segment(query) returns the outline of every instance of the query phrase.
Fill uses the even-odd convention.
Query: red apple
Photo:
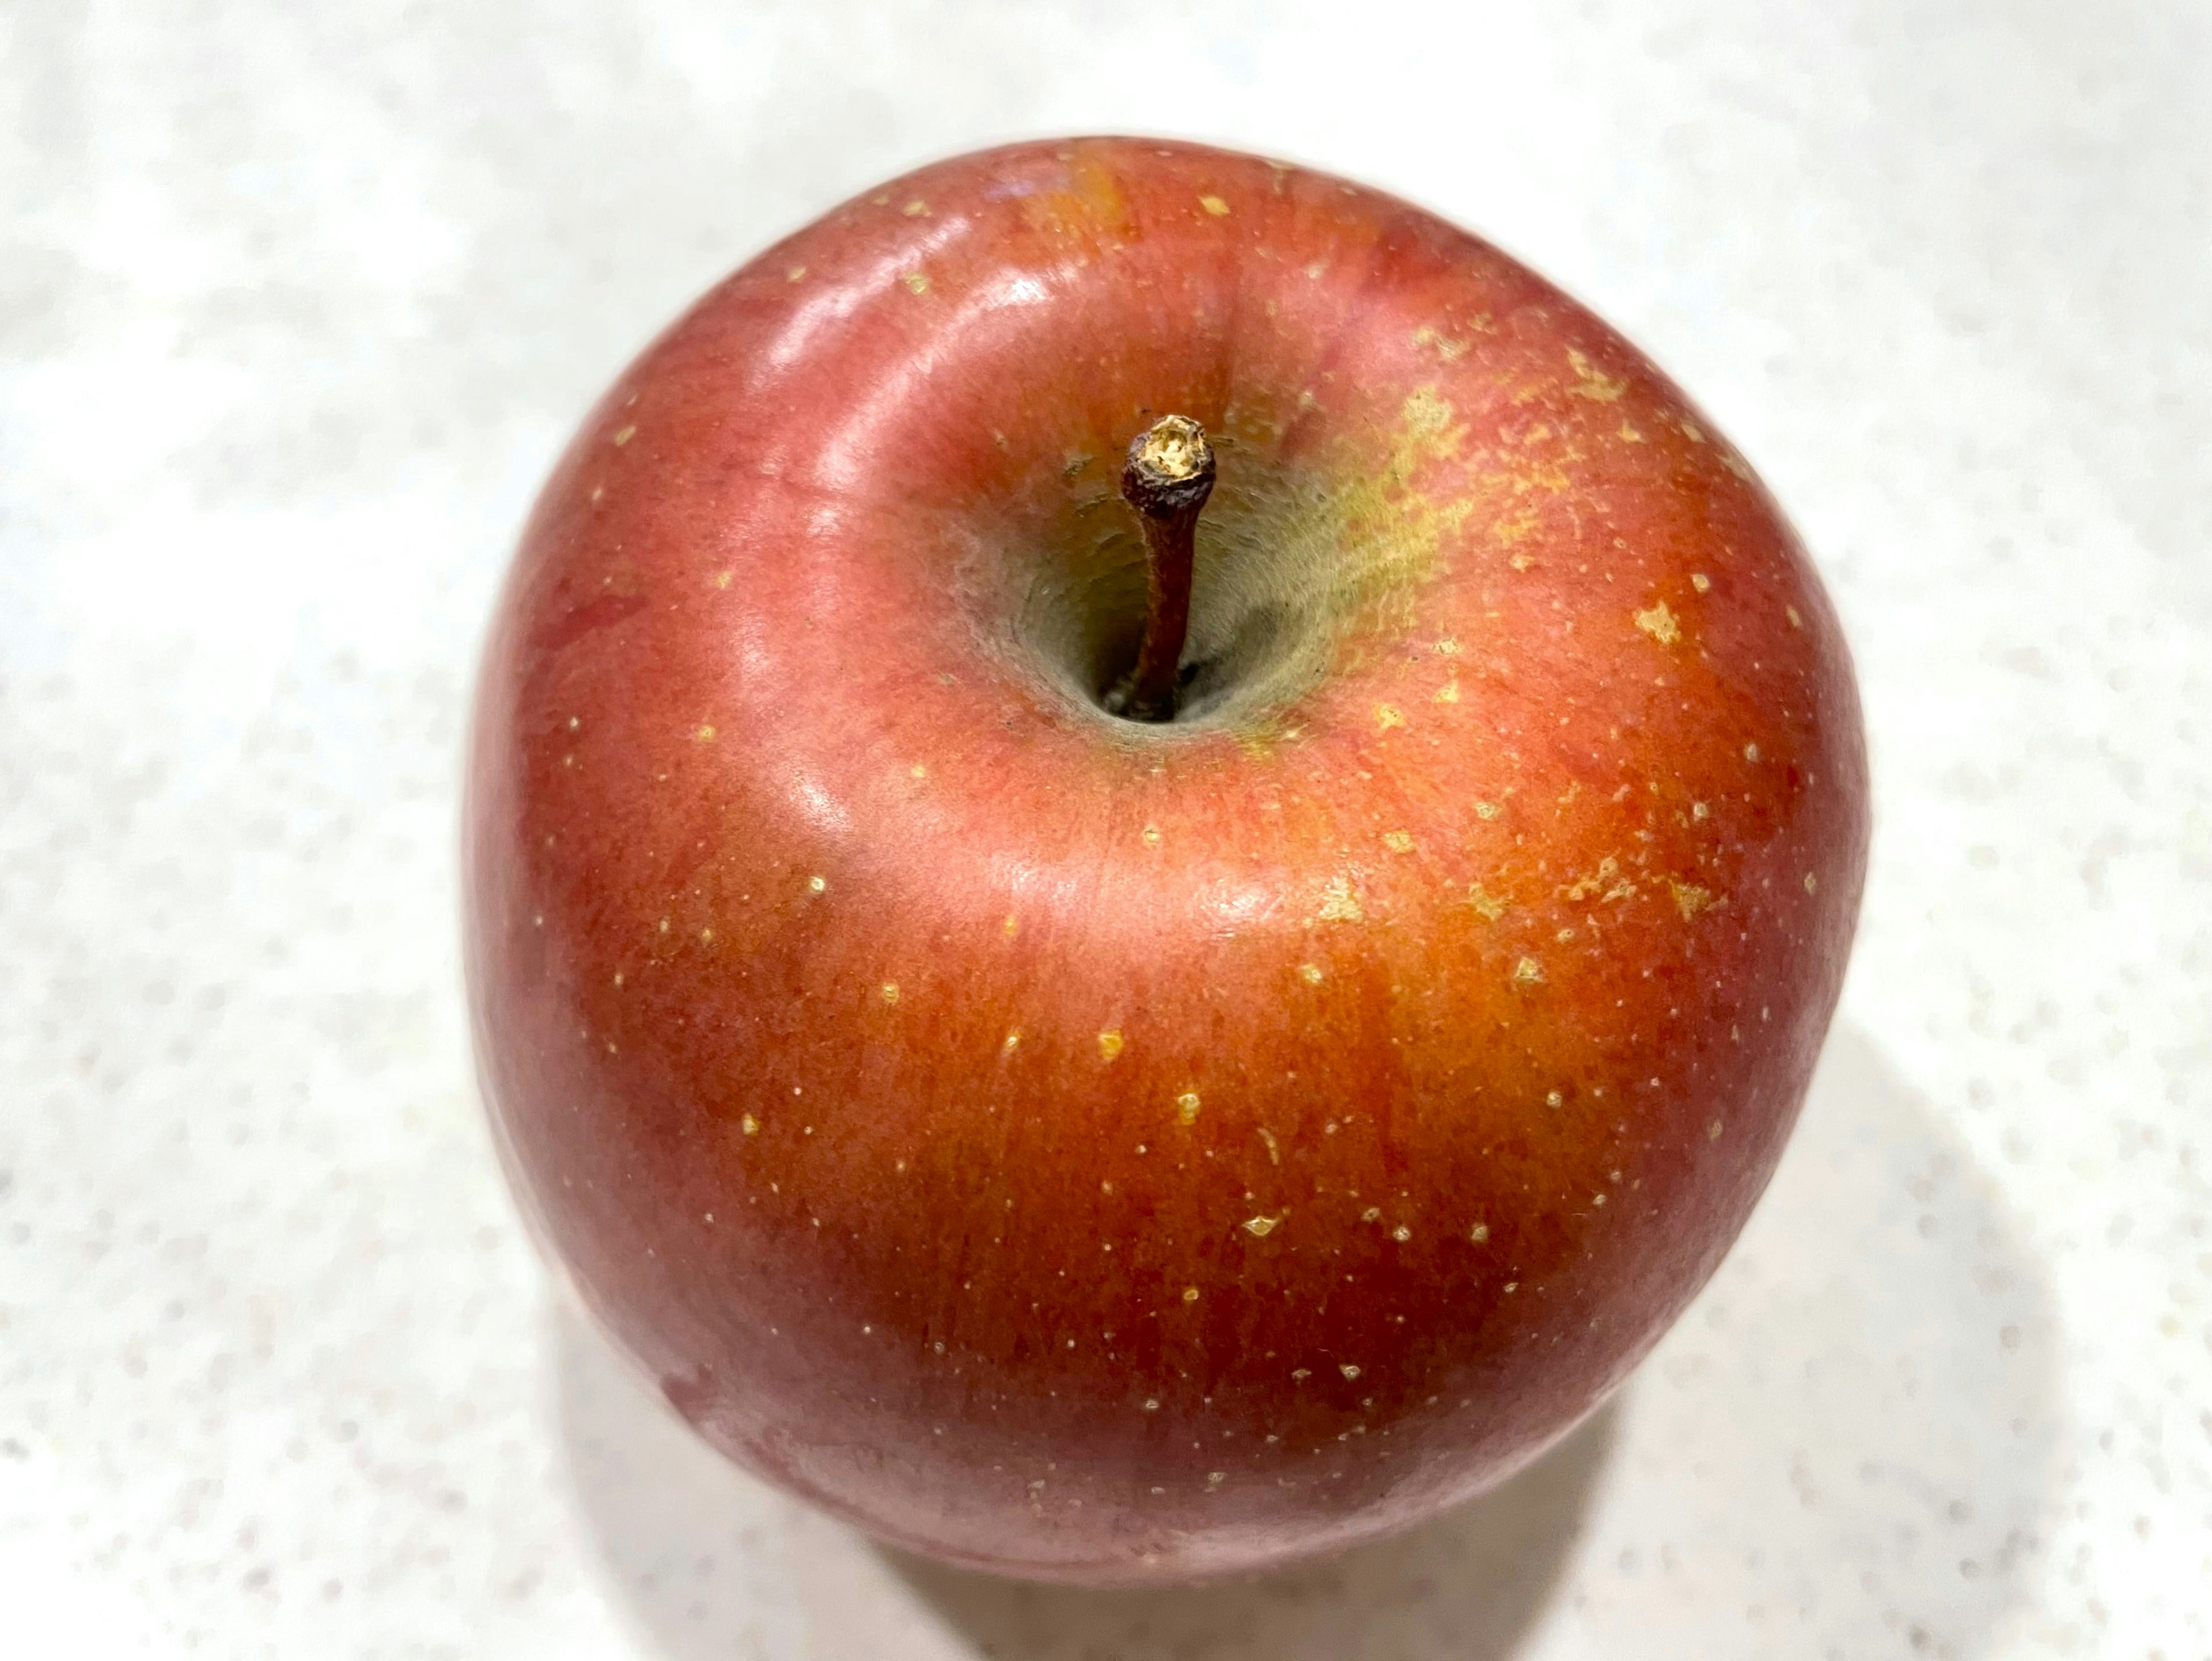
[[[891,1542],[1012,1573],[1103,1582],[1188,1578],[1328,1549],[1415,1521],[1498,1482],[1566,1431],[1625,1376],[1714,1269],[1775,1167],[1834,1005],[1861,888],[1869,821],[1861,718],[1838,622],[1797,539],[1735,451],[1651,364],[1589,312],[1486,243],[1393,197],[1299,168],[1193,145],[1098,139],[1016,146],[933,166],[835,211],[729,277],[646,351],[583,426],[537,505],[495,618],[478,686],[466,822],[466,925],[477,1051],[505,1159],[539,1231],[605,1326],[717,1448]],[[1171,720],[1108,713],[1146,627],[1146,536],[1115,484],[1126,446],[1169,411],[1200,422],[1216,449]]]

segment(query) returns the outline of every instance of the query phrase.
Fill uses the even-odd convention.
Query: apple
[[[1862,718],[1839,624],[1796,536],[1717,428],[1620,336],[1498,249],[1388,195],[1296,167],[1189,144],[1097,139],[1016,145],[933,166],[830,212],[720,284],[645,352],[590,415],[543,491],[496,610],[477,684],[465,828],[466,949],[477,1056],[502,1155],[532,1223],[597,1319],[715,1448],[891,1543],[1014,1574],[1103,1583],[1188,1579],[1261,1566],[1401,1528],[1498,1482],[1563,1434],[1623,1379],[1717,1266],[1777,1163],[1837,998],[1862,885],[1869,822]],[[1202,450],[1212,494],[1198,508],[1146,493],[1195,477]],[[1130,446],[1168,456],[1149,487]]]

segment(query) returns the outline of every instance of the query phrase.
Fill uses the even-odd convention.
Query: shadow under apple
[[[1863,1030],[1840,1023],[1830,1037],[1802,1120],[1772,1185],[1722,1269],[1622,1393],[1620,1446],[1570,1581],[1559,1644],[1531,1653],[1622,1652],[1648,1658],[1929,1656],[1954,1661],[2003,1649],[2008,1618],[2027,1605],[2040,1549],[2055,1513],[2064,1421],[2056,1304],[2043,1266],[1993,1184],[1945,1116],[1906,1086]]]
[[[561,1312],[553,1342],[568,1454],[582,1513],[646,1656],[668,1661],[760,1656],[877,1661],[1480,1661],[1592,1653],[1694,1658],[1986,1654],[2016,1606],[2050,1507],[2057,1442],[2057,1340],[2049,1291],[1993,1189],[1949,1127],[1896,1079],[1864,1035],[1845,1027],[1834,1035],[1782,1170],[1723,1270],[1613,1403],[1511,1483],[1419,1529],[1323,1562],[1199,1588],[1098,1591],[1006,1582],[884,1549],[736,1471],[697,1440],[579,1316]]]
[[[1421,1527],[1334,1557],[1262,1574],[1195,1587],[1100,1591],[1014,1583],[879,1548],[908,1582],[970,1642],[967,1654],[1024,1661],[1031,1658],[1270,1657],[1285,1661],[1346,1658],[1391,1661],[1449,1656],[1458,1661],[1499,1661],[1513,1653],[1559,1583],[1613,1441],[1614,1409],[1603,1407],[1535,1464],[1493,1491]]]
[[[740,1473],[702,1444],[611,1349],[587,1320],[562,1306],[556,1331],[571,1470],[594,1539],[652,1657],[674,1661],[805,1655],[821,1661],[969,1661],[976,1657],[1363,1657],[1388,1661],[1438,1656],[1502,1661],[1545,1605],[1579,1531],[1613,1439],[1613,1409],[1602,1409],[1534,1464],[1492,1493],[1395,1539],[1273,1573],[1197,1587],[1102,1591],[1022,1584],[941,1565],[877,1544]]]

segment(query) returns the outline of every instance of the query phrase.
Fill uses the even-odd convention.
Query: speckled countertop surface
[[[0,11],[0,1609],[9,1655],[286,1657],[1260,1658],[2212,1656],[2212,12],[2196,3],[1300,5],[813,4],[138,5],[16,0]],[[1403,1541],[1279,1578],[1192,1593],[1095,1595],[1010,1587],[892,1558],[714,1464],[558,1309],[522,1240],[477,1118],[458,990],[453,859],[459,720],[475,636],[530,491],[589,397],[680,303],[771,237],[885,173],[997,137],[1099,128],[1178,131],[1299,157],[1404,191],[1501,240],[1625,326],[1717,414],[1791,508],[1823,562],[1857,648],[1876,758],[1878,836],[1858,957],[1806,1123],[1760,1212],[1711,1288],[1609,1409],[1508,1490]]]

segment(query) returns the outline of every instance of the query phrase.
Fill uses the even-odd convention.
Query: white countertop
[[[0,12],[0,1621],[10,1657],[1258,1659],[2212,1656],[2212,12],[2200,3],[1704,4],[792,3],[155,6],[15,0]],[[1107,1595],[1017,1588],[896,1560],[715,1464],[556,1308],[495,1173],[474,1095],[458,988],[453,856],[460,718],[476,635],[529,494],[585,403],[680,304],[769,239],[884,174],[995,138],[1101,128],[1171,131],[1288,155],[1405,191],[1520,252],[1641,340],[1722,421],[1800,520],[1853,633],[1873,736],[1879,828],[1859,949],[1828,1061],[1776,1185],[1708,1294],[1595,1423],[1502,1494],[1401,1541],[1268,1580],[1200,1591]]]

